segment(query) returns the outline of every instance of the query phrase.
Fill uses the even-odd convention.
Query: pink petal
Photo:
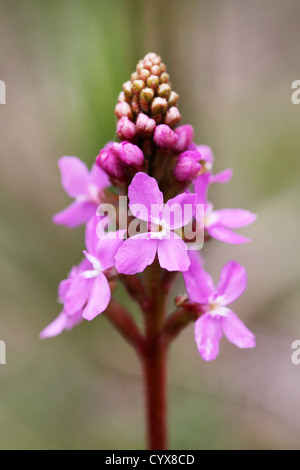
[[[240,209],[222,209],[214,211],[214,213],[218,218],[218,225],[222,225],[229,228],[239,228],[250,225],[252,223],[256,220],[257,215],[246,210]]]
[[[118,272],[129,275],[143,272],[147,266],[152,264],[156,255],[157,247],[157,239],[151,239],[151,233],[145,233],[143,234],[139,234],[129,238],[125,241],[119,249],[115,258],[115,265]]]
[[[72,315],[76,312],[82,309],[87,301],[88,297],[88,288],[89,280],[85,279],[80,276],[73,278],[66,296],[67,297],[64,304],[64,310],[67,315]]]
[[[158,256],[159,262],[161,267],[169,271],[180,271],[182,272],[187,271],[190,265],[190,262],[185,242],[176,234],[172,232],[169,232],[166,239],[158,240],[157,244]]]
[[[78,313],[70,317],[63,312],[61,312],[59,316],[42,331],[39,336],[42,339],[58,336],[60,334],[65,330],[69,330],[71,329],[82,321],[82,316],[81,312]]]
[[[151,211],[153,214],[153,210],[152,206],[159,206],[159,207],[163,205],[163,195],[159,188],[156,180],[145,173],[139,171],[134,177],[130,185],[128,190],[128,194],[130,202],[129,206],[132,211],[134,216],[142,220],[146,221],[150,221]],[[144,210],[141,215],[136,209],[137,206],[143,206]],[[146,219],[145,212],[148,216]]]
[[[228,340],[235,345],[240,348],[253,348],[256,346],[255,337],[254,335],[244,324],[234,312],[228,309],[227,315],[221,318],[221,322],[223,331]]]
[[[209,183],[210,173],[205,173],[197,177],[194,181],[194,193],[197,194],[197,204],[203,204],[207,207],[207,195]]]
[[[70,287],[72,280],[69,278],[68,278],[61,281],[58,288],[58,295],[60,300],[64,302],[68,291]]]
[[[186,226],[191,220],[193,215],[195,203],[196,205],[197,196],[185,193],[183,193],[167,201],[163,209],[162,215],[162,219],[166,221],[170,229],[175,229]]]
[[[224,297],[224,304],[227,305],[235,301],[239,297],[240,297],[245,290],[247,285],[247,276],[246,269],[241,265],[234,261],[230,261],[223,267],[221,273],[219,283],[217,289],[217,295]]]
[[[98,276],[93,279],[89,280],[89,295],[88,302],[83,312],[83,318],[89,321],[93,320],[96,316],[105,311],[110,301],[111,295],[110,287],[108,282],[104,274],[100,273]]]
[[[229,168],[228,168],[214,175],[210,175],[209,183],[211,184],[216,183],[222,183],[222,184],[226,183],[230,181],[233,175],[233,170]]]
[[[99,239],[97,235],[97,226],[101,218],[95,215],[95,216],[91,218],[87,224],[85,232],[85,244],[88,252],[94,256],[96,255],[96,250]]]
[[[200,354],[205,361],[210,361],[216,359],[219,353],[219,342],[223,335],[220,320],[217,318],[212,317],[208,312],[199,318],[195,323],[195,340]]]
[[[97,165],[93,164],[89,177],[89,183],[93,183],[94,184],[100,189],[107,187],[111,185],[108,175]]]
[[[67,194],[71,197],[75,197],[79,195],[83,195],[86,194],[88,182],[89,182],[89,171],[86,165],[79,158],[75,157],[63,157],[59,159],[58,164],[61,174],[62,185]]]
[[[226,243],[233,244],[241,244],[249,242],[251,242],[251,239],[247,238],[236,233],[220,225],[213,225],[207,228],[207,230],[210,236]]]
[[[75,228],[82,224],[88,223],[88,221],[96,212],[97,207],[93,204],[88,202],[80,202],[75,201],[72,204],[62,211],[53,216],[53,220],[54,224],[63,225],[69,228]]]
[[[183,276],[187,292],[191,300],[192,301],[197,303],[204,304],[208,303],[213,296],[215,292],[215,288],[213,280],[211,276],[203,269],[202,264],[202,258],[199,252],[195,251],[190,251],[189,254],[190,261],[191,263],[188,271],[184,272]]]
[[[196,147],[197,151],[201,154],[201,160],[203,160],[207,163],[211,163],[212,164],[214,160],[214,158],[212,150],[209,146],[205,145],[197,145]]]
[[[124,242],[124,236],[127,230],[120,230],[115,232],[111,232],[99,240],[98,238],[96,253],[98,259],[100,260],[103,271],[115,265],[115,258],[117,252]]]

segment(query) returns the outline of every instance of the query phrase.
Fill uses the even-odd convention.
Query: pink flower
[[[87,224],[86,235],[86,243],[87,251],[83,252],[90,264],[90,268],[83,272],[78,286],[78,291],[84,292],[83,296],[85,299],[83,312],[82,314],[83,318],[90,321],[107,308],[111,297],[110,287],[104,272],[115,265],[115,256],[117,251],[122,244],[125,230],[116,232],[114,237],[111,238],[108,234],[100,239],[97,236],[97,225],[99,221],[99,217],[95,217]],[[74,301],[70,297],[70,302]]]
[[[90,172],[85,164],[78,157],[62,157],[58,163],[60,169],[63,188],[70,197],[75,198],[74,202],[64,210],[53,217],[54,223],[64,225],[69,228],[73,228],[86,223],[95,215],[97,206],[100,204],[100,191],[104,188],[110,185],[108,177],[98,166],[94,164]]]
[[[89,267],[89,263],[84,259],[77,268],[77,266],[72,268],[67,279],[63,280],[59,285],[58,292],[60,303],[64,304],[64,308],[57,318],[46,327],[40,334],[40,338],[43,339],[57,336],[65,330],[69,330],[78,324],[83,320],[82,314],[83,306],[72,308],[73,306],[68,305],[68,299],[73,295],[74,291],[73,284],[77,285],[77,279],[80,279],[81,274]]]
[[[204,228],[211,237],[230,244],[240,244],[252,241],[251,240],[241,235],[237,234],[230,229],[248,226],[256,220],[256,215],[246,210],[240,209],[224,209],[213,211],[213,206],[207,202],[207,192],[209,183],[211,177],[209,173],[205,173],[194,180],[194,191],[197,195],[197,204],[203,204],[205,213],[204,216]],[[198,222],[203,223],[203,220]]]
[[[126,274],[133,274],[144,271],[147,265],[152,264],[157,253],[159,262],[161,267],[170,271],[186,271],[190,264],[185,243],[173,230],[183,227],[190,222],[196,198],[192,195],[184,193],[170,200],[164,205],[162,192],[160,191],[156,180],[145,173],[139,172],[134,177],[128,191],[131,211],[135,217],[151,225],[151,231],[135,235],[127,239],[118,251],[116,257],[116,268],[118,272]]]
[[[116,232],[114,239],[106,236],[99,240],[96,233],[96,228],[99,221],[99,217],[94,217],[88,222],[86,230],[86,243],[87,251],[84,252],[85,257],[78,267],[73,267],[67,279],[63,280],[59,286],[59,300],[64,306],[62,311],[58,317],[40,333],[41,339],[59,335],[62,331],[71,329],[84,319],[91,320],[104,311],[108,306],[111,296],[110,287],[104,271],[113,266],[115,255],[118,249],[123,242],[124,231]]]
[[[235,301],[246,289],[247,279],[246,271],[244,267],[234,261],[228,262],[222,269],[220,279],[216,289],[210,275],[203,269],[200,257],[197,252],[190,252],[191,264],[189,270],[183,274],[187,291],[191,301],[204,305],[207,309],[206,313],[199,318],[195,324],[195,340],[200,354],[204,360],[209,361],[213,360],[219,355],[219,342],[224,333],[228,340],[240,348],[252,348],[256,346],[255,337],[253,334],[227,305]]]
[[[205,169],[208,174],[209,172],[209,184],[216,183],[221,183],[223,184],[229,182],[232,177],[233,173],[232,169],[228,168],[214,175],[212,173],[212,169],[214,160],[214,156],[212,150],[209,146],[205,145],[199,145],[191,144],[190,149],[198,152],[201,156],[200,160],[205,163]],[[196,158],[196,153],[195,156]]]

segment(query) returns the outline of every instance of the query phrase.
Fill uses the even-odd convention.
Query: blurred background
[[[213,363],[205,363],[198,354],[191,325],[172,347],[169,364],[170,428],[170,448],[178,449],[300,449],[300,368],[291,363],[292,341],[300,339],[299,236],[300,105],[291,104],[292,82],[299,79],[300,5],[298,0],[207,1],[155,0],[96,0],[82,1],[0,0],[0,77],[7,85],[7,105],[0,105],[0,207],[1,215],[0,238],[1,263],[0,280],[0,339],[7,343],[7,366],[0,366],[0,449],[142,449],[144,445],[144,422],[142,388],[139,364],[133,352],[102,315],[53,340],[39,341],[38,333],[59,314],[60,308],[56,301],[57,284],[82,257],[83,229],[72,231],[52,225],[51,217],[70,202],[60,185],[57,159],[63,155],[76,155],[91,165],[100,148],[115,135],[114,108],[122,83],[128,79],[138,60],[151,50],[160,54],[167,65],[174,88],[180,95],[180,107],[184,123],[193,123],[196,143],[211,145],[215,155],[215,172],[231,166],[234,170],[233,180],[227,186],[215,185],[209,194],[216,207],[242,207],[258,213],[257,223],[241,232],[253,239],[252,244],[232,247],[216,241],[205,247],[206,265],[216,280],[223,264],[232,258],[245,265],[249,274],[248,290],[233,307],[257,337],[257,349],[239,350],[223,339],[219,358]],[[120,289],[118,294],[131,307]],[[183,284],[179,283],[176,290],[183,291]]]

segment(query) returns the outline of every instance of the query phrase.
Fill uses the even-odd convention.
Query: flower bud
[[[127,118],[132,119],[133,116],[132,111],[130,105],[126,102],[120,102],[116,105],[115,109],[115,113],[116,115],[119,119],[123,117],[124,116],[129,117]]]
[[[136,133],[136,127],[134,123],[127,118],[129,117],[124,116],[118,121],[117,126],[117,136],[118,136],[120,140],[131,140],[135,137]]]
[[[161,124],[156,127],[154,134],[154,140],[157,146],[163,148],[173,148],[176,144],[178,140],[178,135],[173,132],[171,128],[165,124]]]
[[[168,106],[169,108],[177,105],[179,99],[179,95],[174,91],[171,91],[170,98],[169,96],[168,102]]]
[[[156,89],[158,87],[159,83],[159,77],[158,77],[154,75],[150,75],[147,80],[147,86],[153,89]]]
[[[179,127],[175,129],[175,132],[178,137],[178,141],[174,149],[175,150],[179,152],[182,152],[188,148],[192,141],[194,136],[194,132],[193,128],[190,124],[186,124]]]
[[[127,141],[124,141],[120,143],[113,143],[112,147],[112,151],[115,157],[117,157],[124,165],[132,167],[139,170],[142,166],[144,161],[144,155],[139,147]]]
[[[170,85],[163,83],[158,86],[157,93],[158,96],[164,98],[168,100],[170,96],[171,92],[171,88]]]
[[[138,134],[142,137],[150,137],[153,133],[155,129],[156,125],[155,121],[146,115],[142,113],[141,112],[138,116],[136,123],[136,130]]]
[[[134,80],[132,84],[133,92],[135,95],[139,95],[142,90],[144,89],[145,85],[144,81],[142,80]]]
[[[123,84],[123,90],[126,96],[128,96],[130,98],[134,97],[133,96],[133,87],[131,81],[128,81]]]
[[[190,151],[192,152],[187,151],[180,155],[177,160],[176,164],[174,168],[173,173],[175,177],[178,181],[183,182],[191,181],[198,175],[201,170],[201,165],[199,162],[200,154],[197,152]]]
[[[164,123],[173,128],[179,123],[181,119],[181,115],[177,107],[171,107],[166,113],[164,117]]]
[[[122,163],[117,159],[112,150],[113,143],[110,142],[102,149],[96,159],[96,164],[106,172],[110,176],[121,181],[126,180],[126,175]]]
[[[158,97],[155,97],[152,102],[151,105],[151,109],[152,115],[161,114],[165,113],[166,109],[167,111],[168,104],[166,99]]]

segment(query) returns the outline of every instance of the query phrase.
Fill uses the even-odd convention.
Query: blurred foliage
[[[240,351],[223,341],[220,356],[214,364],[205,364],[197,354],[191,326],[173,347],[170,359],[170,423],[171,447],[179,449],[254,448],[299,448],[300,420],[298,395],[300,375],[290,359],[292,342],[300,334],[298,281],[300,272],[298,243],[299,159],[299,108],[291,103],[291,82],[299,77],[298,56],[300,6],[297,0],[214,1],[144,0],[82,1],[0,0],[0,78],[7,84],[7,105],[0,107],[0,147],[1,151],[0,198],[1,227],[0,232],[1,265],[0,278],[0,338],[7,343],[7,366],[0,366],[0,449],[136,449],[144,447],[144,425],[142,387],[138,362],[133,353],[102,316],[58,338],[42,342],[38,338],[39,331],[59,313],[59,306],[55,303],[57,284],[80,259],[83,247],[83,229],[74,231],[52,226],[51,216],[69,203],[60,186],[56,161],[62,155],[76,155],[91,165],[100,148],[115,137],[114,106],[122,84],[130,75],[140,57],[151,50],[160,53],[167,64],[175,89],[181,93],[180,105],[185,122],[191,122],[195,128],[197,142],[211,145],[216,156],[215,171],[232,165],[235,173],[231,184],[212,188],[211,197],[217,207],[244,207],[259,213],[256,225],[244,231],[254,239],[250,246],[232,247],[215,242],[205,248],[208,269],[217,277],[222,263],[234,258],[246,265],[249,273],[249,289],[234,308],[257,335],[258,345],[255,351]],[[119,288],[117,294],[139,316],[134,307]]]

